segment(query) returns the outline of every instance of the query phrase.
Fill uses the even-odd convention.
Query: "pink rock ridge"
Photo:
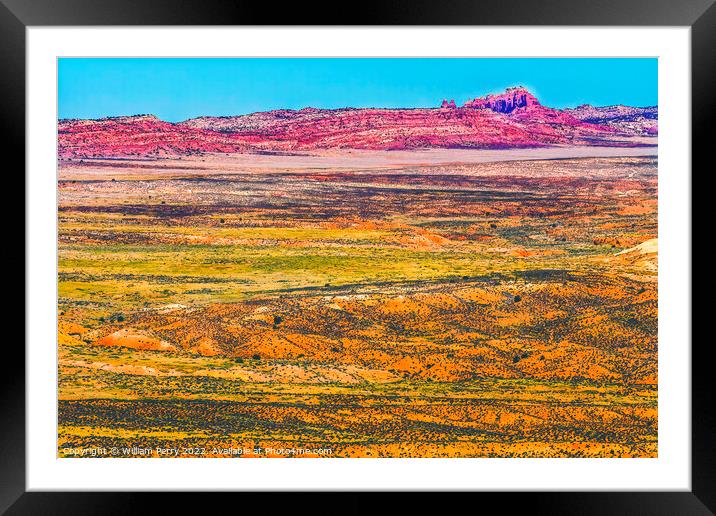
[[[58,125],[58,155],[63,158],[102,157],[137,157],[171,155],[187,155],[217,152],[229,153],[250,152],[252,147],[231,136],[211,131],[206,131],[168,122],[161,121],[153,115],[135,115],[137,116],[113,117],[95,120],[61,120]]]
[[[441,107],[388,109],[363,108],[279,110],[227,117],[200,117],[177,123],[164,122],[151,115],[107,118],[96,120],[60,120],[58,130],[58,153],[61,158],[185,155],[201,153],[240,153],[308,151],[318,149],[352,149],[397,150],[429,148],[503,148],[536,147],[564,144],[622,146],[634,145],[627,137],[652,133],[642,130],[638,124],[616,123],[609,113],[602,113],[603,119],[595,119],[587,110],[560,110],[543,106],[525,87],[509,88],[502,94],[473,99],[458,108],[453,100],[443,100]]]

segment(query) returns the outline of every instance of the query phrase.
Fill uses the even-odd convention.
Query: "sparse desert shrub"
[[[108,319],[110,323],[121,322],[119,323],[124,322],[125,318],[123,314],[121,313],[112,313],[109,317]],[[100,322],[104,322],[105,318],[100,318]]]

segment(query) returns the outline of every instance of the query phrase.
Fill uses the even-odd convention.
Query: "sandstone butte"
[[[94,120],[66,119],[58,121],[58,153],[60,158],[105,157],[148,157],[213,153],[286,153],[325,149],[401,150],[432,148],[518,148],[563,145],[638,146],[634,136],[655,136],[658,132],[656,107],[645,108],[622,106],[597,107],[586,105],[571,109],[556,109],[544,106],[525,87],[513,87],[501,94],[472,99],[459,108],[452,99],[435,108],[363,108],[279,110],[236,116],[213,117],[203,116],[176,123],[163,121],[152,115],[113,117]]]

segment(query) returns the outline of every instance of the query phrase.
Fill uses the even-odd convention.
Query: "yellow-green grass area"
[[[441,242],[440,246],[422,242],[425,250],[413,245],[398,246],[393,243],[409,238],[401,231],[371,231],[347,229],[254,228],[215,229],[219,234],[250,235],[253,241],[267,241],[261,244],[228,245],[221,243],[123,243],[69,242],[62,242],[59,249],[59,298],[63,300],[139,306],[179,303],[185,304],[241,301],[253,296],[310,289],[362,286],[377,284],[448,280],[452,278],[475,277],[542,269],[576,270],[585,267],[605,267],[597,262],[587,263],[591,257],[599,256],[601,249],[594,249],[591,254],[571,253],[522,257],[513,253],[507,248],[493,247],[477,242]],[[172,231],[197,234],[211,229],[172,227]]]
[[[392,233],[387,231],[347,228],[255,227],[221,227],[203,226],[197,227],[148,224],[133,224],[121,225],[108,221],[94,221],[90,223],[67,222],[62,224],[61,233],[68,236],[88,231],[99,231],[112,233],[119,236],[126,235],[149,235],[156,236],[165,235],[217,239],[243,240],[305,241],[326,243],[341,242],[356,242],[379,243]]]
[[[146,302],[150,304],[241,301],[253,294],[269,294],[314,288],[440,280],[463,276],[476,277],[499,273],[542,269],[565,268],[565,260],[523,260],[507,257],[498,261],[486,255],[440,252],[424,252],[385,250],[333,249],[288,250],[279,248],[172,246],[153,246],[142,251],[140,256],[132,246],[115,246],[87,251],[60,251],[59,270],[60,274],[59,297],[65,299],[112,303],[116,304]]]

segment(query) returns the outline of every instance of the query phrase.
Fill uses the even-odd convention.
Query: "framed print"
[[[258,6],[58,2],[3,6],[4,110],[9,123],[8,155],[18,156],[24,127],[26,207],[26,334],[24,356],[16,345],[7,378],[3,450],[3,507],[9,514],[127,512],[133,504],[129,491],[470,491],[474,497],[511,497],[526,510],[562,514],[616,512],[710,514],[714,506],[708,345],[692,337],[692,169],[704,167],[713,111],[714,9],[710,2],[575,4],[522,2],[509,8],[456,2],[442,9],[426,4],[361,9],[349,27],[330,19],[317,24],[304,13],[285,25]],[[372,498],[364,492],[346,510],[365,512]]]

